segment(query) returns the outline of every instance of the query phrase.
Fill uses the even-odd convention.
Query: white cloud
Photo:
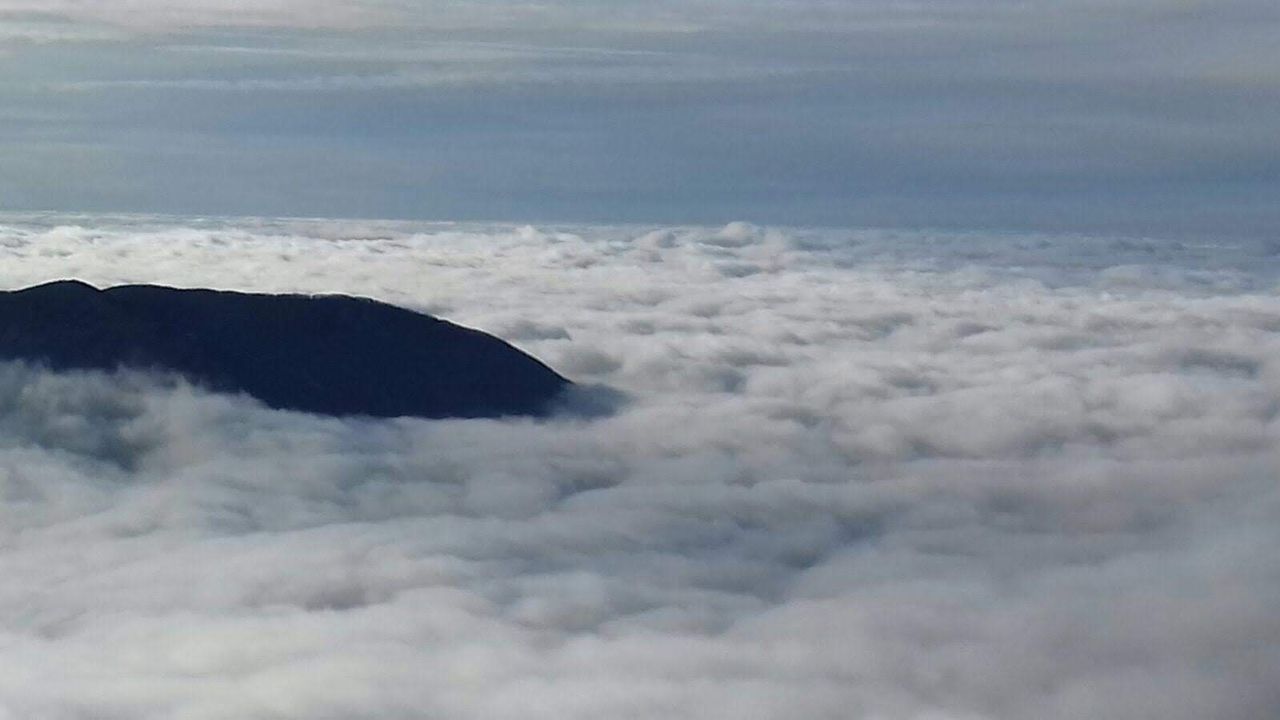
[[[630,399],[615,415],[586,421],[345,421],[264,410],[245,398],[212,397],[173,379],[49,374],[10,364],[0,374],[0,706],[12,717],[340,718],[833,717],[933,718],[1270,717],[1280,705],[1269,674],[1280,660],[1277,456],[1280,437],[1280,310],[1275,252],[1261,245],[1182,246],[1146,240],[786,230],[736,224],[722,229],[462,226],[366,222],[6,217],[0,224],[0,287],[74,276],[101,284],[143,281],[252,290],[362,293],[503,332],[553,365],[620,388]]]

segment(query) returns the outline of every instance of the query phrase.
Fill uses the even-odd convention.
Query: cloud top
[[[524,347],[631,396],[614,415],[550,421],[353,421],[279,412],[149,375],[49,374],[18,365],[0,367],[0,618],[0,640],[14,661],[0,676],[0,704],[12,717],[369,718],[805,717],[1002,718],[1268,718],[1278,706],[1269,672],[1280,660],[1277,566],[1280,315],[1274,247],[1241,243],[1192,246],[1138,239],[789,230],[738,224],[722,228],[515,227],[388,223],[7,217],[0,231],[5,286],[69,269],[100,282],[157,280],[240,289],[361,292],[521,336]]]

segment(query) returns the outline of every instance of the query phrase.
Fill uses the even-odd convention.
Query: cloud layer
[[[1272,718],[1280,707],[1272,674],[1280,662],[1280,495],[1275,482],[1280,463],[1280,305],[1275,248],[1262,244],[1196,246],[1131,239],[776,230],[735,223],[722,229],[468,226],[365,222],[235,221],[7,216],[0,225],[0,284],[7,289],[67,275],[102,284],[144,281],[250,290],[364,293],[502,334],[578,380],[616,386],[630,401],[611,417],[549,421],[342,421],[267,410],[244,398],[213,397],[172,378],[49,373],[13,364],[0,369],[0,716],[18,718],[848,718]]]

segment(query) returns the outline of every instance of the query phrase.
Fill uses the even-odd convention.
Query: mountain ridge
[[[571,383],[537,359],[494,336],[431,316],[368,298],[345,295],[267,294],[156,285],[123,285],[100,289],[80,280],[66,279],[0,293],[0,360],[22,360],[57,370],[126,368],[175,372],[214,391],[245,393],[275,408],[341,416],[468,418],[545,414]]]

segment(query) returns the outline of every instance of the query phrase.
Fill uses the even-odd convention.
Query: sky
[[[14,210],[559,222],[722,224],[736,220],[779,225],[1076,231],[1205,238],[1274,236],[1280,203],[1280,7],[1269,0],[916,0],[768,0],[475,2],[279,0],[271,2],[119,0],[96,2],[0,0],[0,207]]]
[[[464,420],[338,418],[271,410],[245,396],[214,395],[172,376],[136,372],[53,373],[14,362],[0,365],[0,718],[80,720],[398,720],[431,716],[456,720],[847,720],[1139,720],[1271,720],[1280,715],[1280,483],[1280,257],[1273,241],[1196,242],[1023,233],[785,229],[734,223],[720,227],[531,225],[39,215],[0,216],[0,289],[74,275],[101,286],[141,282],[275,292],[355,292],[498,333],[587,388],[611,387],[617,402],[606,415]]]

